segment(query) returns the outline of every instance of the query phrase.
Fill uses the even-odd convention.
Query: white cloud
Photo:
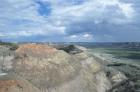
[[[70,38],[73,39],[77,38],[77,35],[70,35]]]
[[[67,29],[69,29],[69,27],[73,27],[76,26],[73,24],[77,23],[91,21],[96,24],[99,24],[105,21],[107,22],[105,23],[115,24],[120,25],[129,23],[133,22],[135,15],[135,11],[133,7],[132,8],[132,4],[128,3],[121,2],[120,0],[87,0],[81,4],[80,5],[70,4],[72,3],[67,3],[67,0],[44,0],[44,2],[50,2],[52,4],[51,7],[52,9],[51,16],[48,17],[48,18],[54,26],[61,26],[65,27],[65,32],[63,33],[67,33]],[[72,28],[72,31],[74,31]],[[91,31],[93,31],[92,29]],[[74,26],[71,26],[72,25]],[[73,33],[74,35],[74,32]]]
[[[77,35],[74,34],[76,33],[70,34],[67,32],[69,27],[75,27],[74,23],[92,21],[91,23],[99,24],[105,21],[107,21],[107,23],[116,24],[126,24],[132,22],[135,14],[135,11],[131,3],[126,3],[122,2],[119,0],[85,0],[83,3],[79,4],[75,4],[73,3],[77,0],[72,0],[74,1],[70,3],[70,1],[66,0],[37,0],[39,1],[43,3],[50,3],[51,5],[51,10],[52,8],[50,15],[46,17],[39,14],[38,9],[40,8],[38,4],[35,2],[36,0],[2,0],[0,4],[0,29],[1,27],[0,35],[1,37],[12,36],[10,37],[31,36],[37,35],[48,36],[54,36],[58,35],[62,37],[69,35],[71,36],[67,37],[66,38],[83,40],[94,40],[92,34],[85,33],[86,31],[82,33],[78,32],[80,33]],[[17,21],[22,21],[19,23],[15,22]],[[78,31],[76,30],[71,30],[74,31]],[[25,24],[24,22],[25,19]],[[80,26],[83,27],[85,26]]]
[[[66,37],[67,40],[72,41],[86,41],[84,42],[89,41],[93,41],[94,39],[92,35],[88,33],[83,33],[85,34],[72,35],[71,35],[68,37]]]
[[[0,31],[0,33],[1,35],[6,37],[9,36],[14,37],[21,36],[25,36],[42,35],[47,35],[45,36],[52,35],[61,35],[65,34],[65,27],[63,26],[55,26],[48,22],[47,18],[46,18],[42,16],[38,13],[38,8],[39,8],[37,4],[32,0],[6,0],[1,2],[0,6],[2,6],[2,7],[0,8],[0,12],[2,12],[2,14],[0,14],[0,23],[1,23],[0,27],[2,31]],[[19,23],[17,23],[17,21],[22,21]],[[24,24],[24,20],[28,22],[26,22]],[[3,7],[2,5],[3,4],[4,4]]]
[[[128,18],[132,18],[134,16],[135,12],[133,8],[132,9],[132,4],[119,4],[119,6],[121,9],[123,14]]]
[[[87,33],[82,36],[87,39],[92,39],[94,37],[90,34],[87,34]]]

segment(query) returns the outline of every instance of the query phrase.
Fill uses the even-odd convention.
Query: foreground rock
[[[111,87],[110,81],[107,77],[105,72],[103,66],[99,63],[92,57],[88,56],[85,52],[77,53],[78,54],[74,53],[76,55],[70,54],[69,54],[63,50],[58,50],[52,47],[45,45],[25,44],[26,45],[21,45],[16,51],[16,56],[14,60],[13,61],[13,68],[14,72],[23,78],[27,80],[35,86],[41,90],[41,92],[107,92]]]
[[[11,69],[12,67],[12,62],[11,62],[14,57],[14,51],[10,50],[11,47],[7,47],[7,46],[0,45],[0,73],[3,71],[7,71]]]
[[[117,78],[118,77],[120,78],[116,80],[120,80],[119,82],[115,83],[114,84],[112,88],[111,90],[110,88],[110,92],[116,92],[114,91],[123,92],[139,92],[140,90],[140,76],[139,78],[140,74],[140,68],[136,65],[129,64],[125,63],[115,63],[107,65],[111,68],[118,70],[124,74],[119,74],[115,77]]]
[[[139,69],[140,70],[139,66],[131,64],[128,64],[124,62],[116,62],[108,61],[103,55],[103,58],[99,57],[96,55],[94,55],[94,56],[97,62],[98,61],[104,61],[100,63],[104,64],[106,66],[104,70],[106,71],[107,76],[110,81],[112,85],[111,89],[107,92],[139,92],[140,90],[140,81],[139,83],[140,78],[139,75],[140,77],[140,73]]]
[[[32,85],[32,84],[27,81],[23,79],[22,79],[16,75],[12,74],[7,75],[1,76],[0,77],[0,92],[42,92],[37,88]]]

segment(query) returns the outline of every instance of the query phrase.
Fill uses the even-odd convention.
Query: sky
[[[20,42],[24,41],[25,42],[31,41],[38,42],[130,42],[134,41],[136,42],[140,42],[140,0],[0,0],[0,39],[4,41]]]

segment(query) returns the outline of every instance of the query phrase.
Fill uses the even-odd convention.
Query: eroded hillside
[[[59,49],[57,49],[51,46],[38,44],[23,44],[18,46],[18,48],[14,51],[9,50],[8,48],[6,52],[15,53],[13,54],[12,54],[12,58],[8,59],[8,63],[4,65],[5,67],[1,69],[3,73],[7,72],[7,75],[0,75],[0,83],[4,83],[5,84],[1,86],[0,90],[2,90],[2,92],[27,92],[29,91],[23,91],[31,88],[29,92],[35,92],[37,92],[32,90],[36,89],[41,92],[106,92],[110,90],[112,86],[111,84],[111,80],[110,79],[114,80],[123,76],[124,75],[118,76],[120,75],[116,76],[119,72],[115,74],[109,79],[105,70],[105,66],[99,62],[98,62],[94,59],[95,58],[91,56],[85,51],[79,49],[82,47],[74,46],[70,46]],[[15,89],[20,89],[18,83],[16,83],[23,80],[22,84],[27,86],[23,87],[22,86],[20,87],[24,90],[22,91],[15,91],[9,90],[7,91],[5,87],[9,87],[13,86],[17,88]],[[10,76],[12,75],[17,76],[19,77],[14,77],[6,78],[6,82],[5,79],[3,82],[3,78],[5,78],[5,76]],[[2,57],[6,60],[8,58],[6,57]],[[10,66],[10,68],[6,67],[7,66]],[[69,50],[70,51],[65,51],[65,50]],[[3,62],[3,59],[0,60]]]

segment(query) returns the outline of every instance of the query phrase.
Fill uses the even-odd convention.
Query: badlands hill
[[[3,51],[9,52],[3,58],[2,54],[1,57],[0,62],[4,62],[5,63],[1,63],[1,73],[7,73],[7,75],[0,75],[0,92],[117,92],[113,90],[117,90],[115,86],[113,88],[112,83],[119,86],[122,82],[123,81],[127,79],[123,74],[118,71],[107,69],[100,61],[98,62],[94,57],[90,55],[84,50],[82,50],[83,48],[79,46],[67,46],[59,48],[55,48],[55,46],[51,46],[38,44],[23,44],[18,46],[18,48],[14,51],[12,51],[8,48]],[[6,47],[1,46],[0,49],[1,50]],[[124,91],[119,91],[122,92]]]
[[[47,92],[91,92],[101,90],[105,92],[105,90],[109,89],[108,87],[104,87],[105,85],[101,83],[103,81],[97,80],[96,81],[96,77],[102,77],[104,78],[103,82],[107,82],[109,85],[109,83],[106,77],[105,78],[105,74],[102,70],[101,65],[92,58],[86,57],[85,56],[83,57],[78,58],[78,53],[77,56],[71,55],[62,50],[57,50],[54,48],[48,47],[50,46],[43,45],[25,44],[27,45],[22,45],[16,50],[17,58],[16,58],[14,63],[13,64],[14,71],[19,75],[29,81],[38,88],[42,90],[40,91]],[[103,87],[98,88],[100,85],[103,85]],[[83,58],[81,61],[80,58]],[[98,83],[98,86],[97,85],[96,83]]]

